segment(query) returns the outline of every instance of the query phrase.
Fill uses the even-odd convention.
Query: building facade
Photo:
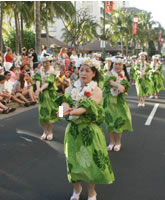
[[[104,2],[106,1],[72,1],[72,2],[75,7],[77,11],[81,9],[85,9],[90,16],[94,17],[94,18],[98,24],[101,24],[101,20],[103,19],[104,15]],[[49,25],[49,34],[54,37],[55,37],[59,40],[63,40],[62,35],[62,29],[65,27],[60,19],[57,20],[56,19],[54,23]],[[125,7],[129,7],[130,2],[128,1],[114,1],[114,9],[117,9]],[[100,35],[101,31],[100,28],[99,27],[97,31]]]

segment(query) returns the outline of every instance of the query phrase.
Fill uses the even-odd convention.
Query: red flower
[[[84,94],[85,96],[90,97],[91,95],[91,93],[90,92],[86,92],[85,90]]]
[[[120,79],[121,78],[123,78],[125,77],[121,74],[119,74]]]

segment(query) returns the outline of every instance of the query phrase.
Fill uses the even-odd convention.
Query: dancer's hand
[[[119,86],[117,91],[120,93],[124,93],[125,91],[125,87],[122,85]]]
[[[72,108],[67,108],[67,109],[63,111],[63,117],[71,115],[70,114],[70,112],[74,109]],[[56,113],[59,118],[59,112]]]
[[[71,112],[72,110],[73,112],[73,108],[69,108],[69,109],[64,110],[63,116],[69,116]]]

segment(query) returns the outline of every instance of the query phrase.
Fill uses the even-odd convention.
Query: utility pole
[[[105,1],[103,1],[104,3],[104,12],[103,25],[103,41],[102,46],[103,44],[102,51],[102,57],[105,58]]]

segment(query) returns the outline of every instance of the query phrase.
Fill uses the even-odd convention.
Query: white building
[[[89,14],[90,15],[96,19],[96,21],[99,25],[101,22],[102,17],[103,19],[104,13],[104,2],[106,1],[72,1],[72,2],[76,8],[76,10],[80,10],[80,9],[84,8]],[[49,34],[52,36],[57,37],[55,38],[59,40],[63,40],[62,37],[62,29],[65,27],[60,19],[59,20],[55,20],[55,23],[49,26]],[[118,9],[122,7],[129,7],[130,2],[128,1],[114,1],[114,9]],[[98,33],[100,33],[100,31],[98,28]]]

